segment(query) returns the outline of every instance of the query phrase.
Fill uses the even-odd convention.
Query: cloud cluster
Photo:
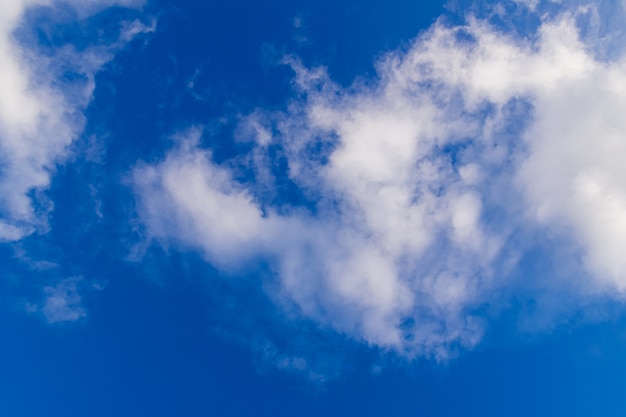
[[[566,278],[582,293],[621,294],[626,286],[626,220],[626,167],[621,160],[626,151],[626,58],[600,59],[581,33],[578,17],[589,9],[580,9],[543,20],[535,36],[524,39],[504,33],[483,20],[470,17],[464,26],[450,26],[440,22],[418,37],[409,49],[388,54],[378,62],[378,79],[357,82],[347,89],[334,84],[324,68],[306,68],[294,57],[284,61],[294,69],[294,98],[285,112],[273,113],[260,110],[242,119],[237,139],[250,141],[251,150],[247,156],[218,164],[200,144],[201,131],[194,130],[181,134],[174,149],[159,164],[139,164],[133,173],[139,213],[151,238],[201,250],[209,262],[224,270],[237,271],[262,260],[271,266],[277,280],[271,294],[281,306],[357,340],[410,357],[422,354],[444,359],[457,347],[474,347],[484,332],[482,309],[507,297],[515,279],[525,278],[518,259],[538,247],[552,246],[580,270]],[[554,271],[548,270],[543,278],[547,287]]]
[[[16,32],[29,24],[27,18],[28,12],[37,9],[46,9],[53,18],[56,11],[71,8],[77,18],[82,19],[112,5],[129,6],[140,3],[133,0],[101,0],[79,1],[44,0],[4,0],[0,6],[0,241],[14,241],[45,227],[51,204],[42,193],[49,185],[55,166],[67,157],[68,146],[81,134],[85,121],[82,113],[90,101],[94,88],[94,75],[112,56],[112,52],[133,35],[144,30],[132,24],[121,31],[120,40],[111,45],[98,45],[88,48],[75,48],[72,44],[55,45],[44,48],[28,38],[20,39]]]

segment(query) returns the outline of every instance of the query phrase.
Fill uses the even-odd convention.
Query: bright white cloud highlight
[[[370,84],[358,84],[346,89],[333,84],[324,69],[307,69],[292,57],[286,60],[296,72],[294,87],[300,94],[283,114],[257,112],[245,120],[240,134],[257,140],[248,160],[257,176],[237,181],[234,161],[217,165],[209,151],[198,146],[198,132],[187,133],[159,165],[138,165],[133,174],[140,215],[150,236],[166,244],[173,241],[202,250],[211,264],[231,270],[239,264],[263,258],[271,263],[281,289],[271,295],[284,306],[358,340],[406,355],[448,356],[456,346],[471,347],[479,341],[485,328],[477,309],[506,297],[519,258],[536,243],[512,238],[527,233],[569,250],[575,263],[577,253],[583,253],[580,274],[569,278],[596,291],[623,290],[626,286],[626,258],[621,255],[626,242],[626,173],[622,159],[626,152],[626,58],[600,61],[581,37],[573,13],[543,22],[534,41],[511,37],[474,18],[461,28],[437,24],[417,39],[408,51],[389,54],[378,63],[379,79]],[[285,188],[270,147],[288,160],[287,178],[311,204],[299,204]]]

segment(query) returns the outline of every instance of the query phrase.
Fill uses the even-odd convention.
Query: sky
[[[459,416],[623,416],[626,405],[622,380],[626,372],[626,164],[626,2],[615,0],[286,1],[214,0],[5,0],[0,3],[0,416]]]

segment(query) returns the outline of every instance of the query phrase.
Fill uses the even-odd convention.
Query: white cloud
[[[96,0],[88,1],[24,0],[3,0],[0,7],[0,241],[12,241],[17,240],[45,226],[47,212],[52,208],[40,192],[49,186],[54,167],[67,156],[68,145],[81,133],[84,123],[82,112],[90,101],[94,87],[94,75],[103,64],[111,58],[112,49],[96,47],[79,52],[66,44],[45,53],[38,51],[38,45],[30,45],[16,40],[15,31],[25,25],[24,16],[30,8],[47,7],[52,12],[61,4],[73,6],[82,17],[112,5],[136,5],[137,1]],[[145,30],[133,23],[127,26],[120,41],[126,41],[129,36]],[[80,75],[76,81],[64,81],[64,74],[68,71]]]
[[[59,282],[54,286],[48,286],[44,288],[45,300],[41,306],[29,306],[29,312],[40,311],[43,315],[48,323],[53,324],[67,322],[75,322],[87,316],[86,312],[81,303],[82,298],[78,291],[78,287],[82,279],[80,278],[68,278]]]
[[[157,23],[154,19],[150,22],[150,25],[147,25],[137,19],[130,22],[122,22],[121,28],[120,39],[121,40],[126,42],[130,41],[140,34],[152,33],[156,31]]]
[[[580,274],[569,279],[596,293],[616,288],[620,295],[626,286],[626,258],[621,254],[626,244],[626,170],[622,159],[626,149],[626,59],[599,60],[577,30],[575,11],[543,22],[534,41],[509,36],[472,17],[464,27],[450,27],[438,23],[417,39],[410,49],[385,56],[378,62],[379,80],[345,89],[333,84],[323,68],[307,69],[292,57],[285,60],[296,71],[294,86],[300,93],[284,114],[254,114],[240,130],[257,140],[251,160],[262,179],[237,179],[232,165],[215,163],[210,152],[197,146],[197,132],[184,139],[157,165],[139,165],[133,173],[139,211],[151,237],[201,249],[211,263],[225,269],[260,258],[270,261],[280,288],[271,295],[286,308],[361,341],[406,355],[450,356],[456,346],[470,347],[478,343],[485,328],[478,309],[507,297],[519,257],[538,243],[512,237],[530,234],[583,256]],[[286,181],[280,174],[271,175],[273,162],[268,146],[279,148],[289,164],[285,175],[310,204],[301,204],[277,185]]]

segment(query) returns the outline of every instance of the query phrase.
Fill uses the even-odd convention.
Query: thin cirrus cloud
[[[580,21],[593,7],[575,7],[543,20],[534,35],[523,39],[495,27],[486,20],[470,17],[464,25],[452,26],[439,22],[417,38],[408,50],[389,53],[377,62],[378,79],[343,87],[332,82],[325,68],[307,68],[295,57],[284,58],[294,71],[295,96],[283,113],[259,110],[243,118],[236,139],[250,141],[250,153],[220,164],[200,143],[201,131],[194,129],[178,134],[175,146],[159,164],[139,164],[132,173],[139,214],[150,237],[165,244],[171,242],[201,251],[209,262],[225,271],[241,271],[241,264],[263,259],[272,267],[278,289],[269,294],[280,305],[326,327],[363,342],[410,357],[422,355],[444,359],[457,347],[470,348],[480,342],[487,325],[484,307],[505,303],[528,273],[520,261],[540,247],[546,256],[564,260],[564,266],[542,271],[543,277],[532,281],[537,294],[548,288],[566,289],[581,299],[598,295],[620,298],[626,286],[626,262],[621,254],[626,244],[626,170],[622,160],[625,153],[626,61],[621,55],[600,58],[593,47],[597,40],[582,34]],[[277,169],[281,157],[288,161],[286,170]],[[255,174],[242,178],[242,169]]]
[[[56,165],[63,162],[68,155],[69,145],[78,138],[83,129],[85,122],[83,111],[90,102],[95,85],[94,80],[95,73],[113,57],[113,53],[133,36],[154,29],[137,22],[127,23],[121,27],[119,39],[106,45],[101,44],[79,49],[70,43],[45,47],[26,37],[22,39],[17,35],[18,30],[28,29],[29,22],[27,16],[29,11],[45,8],[53,19],[56,13],[71,8],[76,19],[83,19],[112,6],[137,6],[142,2],[133,0],[95,0],[84,2],[76,1],[38,0],[4,0],[0,6],[0,128],[0,242],[14,241],[46,228],[48,214],[53,204],[45,198],[44,192],[49,186]]]

